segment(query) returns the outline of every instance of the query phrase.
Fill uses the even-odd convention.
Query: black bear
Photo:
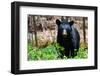
[[[61,47],[62,46],[64,48],[64,52],[60,54],[62,54],[63,57],[64,55],[67,56],[69,58],[70,57],[74,57],[76,55],[80,45],[80,36],[77,30],[74,26],[74,21],[67,22],[63,21],[61,21],[58,19],[57,18],[56,23],[58,27],[57,39],[57,43],[59,43]],[[76,49],[76,54],[75,52]]]

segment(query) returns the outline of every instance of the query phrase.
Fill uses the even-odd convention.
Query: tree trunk
[[[83,18],[83,34],[84,40],[84,44],[86,44],[86,36],[85,25],[85,18]]]
[[[36,23],[35,16],[33,16],[33,25],[34,29],[35,41],[36,42],[35,45],[38,46],[37,35]]]

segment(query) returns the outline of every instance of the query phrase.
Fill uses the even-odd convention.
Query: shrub
[[[62,50],[64,49],[60,46],[58,45],[60,44],[55,43],[48,45],[49,46],[39,48],[34,46],[33,48],[31,43],[29,43],[28,46],[28,60],[51,60],[55,59],[53,60],[58,59],[60,52],[59,53],[60,48]]]
[[[64,48],[62,47],[57,43],[53,43],[48,45],[44,47],[40,47],[32,46],[32,43],[28,43],[28,60],[55,60],[62,59],[60,56],[61,56],[61,55],[60,51],[64,51]],[[82,59],[87,58],[87,53],[88,55],[87,51],[89,50],[83,47],[82,47],[78,49],[80,50],[77,52],[77,56],[76,56],[72,59]],[[64,59],[69,59],[65,56],[63,56],[63,60]]]

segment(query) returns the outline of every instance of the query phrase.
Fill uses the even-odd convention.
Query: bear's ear
[[[71,21],[69,23],[71,27],[74,23],[74,21]]]
[[[56,23],[58,26],[61,24],[61,21],[58,19],[57,18]]]

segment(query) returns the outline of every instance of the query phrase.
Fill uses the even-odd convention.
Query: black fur
[[[57,19],[56,22],[56,23],[58,26],[58,32],[57,37],[57,41],[60,45],[60,46],[64,47],[64,52],[61,52],[62,56],[66,55],[68,57],[74,57],[75,55],[76,54],[77,54],[78,48],[79,50],[80,42],[80,36],[77,30],[74,26],[73,23],[74,25],[74,21],[72,21],[68,23],[69,22],[64,22]],[[64,35],[63,34],[63,30],[66,30],[66,32],[68,34]],[[76,53],[75,53],[75,49],[76,49]]]

